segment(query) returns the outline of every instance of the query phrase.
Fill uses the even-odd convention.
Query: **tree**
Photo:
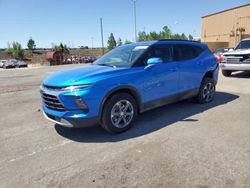
[[[52,43],[52,51],[60,51],[60,46],[56,44]]]
[[[52,50],[54,51],[58,51],[64,53],[65,55],[69,54],[69,49],[67,45],[65,44],[60,43],[59,45],[55,44],[52,44]]]
[[[116,46],[116,41],[114,37],[113,33],[111,33],[108,40],[107,45],[108,43],[108,50],[111,50],[115,48]]]
[[[131,44],[132,42],[126,39],[124,42],[124,44]]]
[[[65,56],[67,57],[70,53],[70,51],[67,45],[65,44],[60,43],[59,45],[55,44],[52,44],[52,50],[55,51],[60,52]],[[62,58],[61,56],[61,62],[62,60],[63,56]]]
[[[36,47],[35,42],[32,38],[31,36],[30,39],[28,41],[27,45],[28,49],[32,51],[33,52],[35,48]]]
[[[181,35],[179,34],[173,34],[172,36],[171,34],[171,39],[181,39]]]
[[[168,26],[164,26],[163,28],[162,37],[164,39],[170,39],[171,37],[171,31],[169,27]]]
[[[67,57],[70,53],[69,49],[66,44],[64,44],[63,47],[63,52]]]
[[[153,40],[157,40],[161,39],[160,33],[159,35],[157,32],[153,31],[154,32],[150,32],[147,38],[147,40],[151,40],[149,41]]]
[[[168,26],[164,26],[162,29],[162,31],[158,32],[153,31],[149,33],[149,34],[144,31],[142,31],[138,32],[138,41],[156,40],[165,39],[175,39],[190,40],[194,40],[193,36],[191,35],[186,36],[183,32],[182,34],[176,33],[172,33],[170,28]]]
[[[189,33],[188,40],[194,40],[193,36],[190,34]]]
[[[143,32],[138,32],[138,39],[139,43],[141,41],[146,41],[148,37],[145,31],[141,31]]]
[[[11,54],[12,57],[16,59],[22,59],[24,56],[24,50],[22,48],[21,44],[17,42],[13,42],[11,46],[9,42],[8,45],[7,50],[6,48],[7,53]]]
[[[121,46],[123,43],[122,44],[122,39],[120,38],[118,38],[117,42],[117,46]]]
[[[183,32],[181,35],[181,39],[186,40],[188,40],[188,38]]]

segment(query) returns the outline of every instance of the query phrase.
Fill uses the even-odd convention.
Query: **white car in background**
[[[6,60],[0,60],[0,68],[3,68],[5,63],[8,61]]]
[[[236,47],[233,51],[230,51],[223,54],[223,56],[222,60],[220,64],[220,68],[222,69],[222,74],[227,77],[231,76],[231,73],[234,71],[250,71],[250,38],[246,38],[248,39],[243,39]]]

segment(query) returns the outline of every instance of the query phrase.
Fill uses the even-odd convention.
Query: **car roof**
[[[150,46],[156,44],[188,44],[197,46],[204,47],[207,45],[198,41],[185,40],[171,39],[161,39],[163,40],[148,41],[142,42],[138,42],[129,44],[127,45],[136,46]]]

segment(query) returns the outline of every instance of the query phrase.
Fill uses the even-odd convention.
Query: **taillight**
[[[219,63],[221,63],[223,58],[222,54],[218,53],[213,55],[215,56],[216,59],[216,62]]]

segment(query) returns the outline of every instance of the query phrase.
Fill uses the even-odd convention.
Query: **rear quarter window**
[[[189,60],[194,59],[200,55],[203,51],[204,50],[200,48],[200,47],[192,45],[185,45],[179,44],[181,45],[177,44],[179,45],[174,45],[174,60],[177,61]]]

